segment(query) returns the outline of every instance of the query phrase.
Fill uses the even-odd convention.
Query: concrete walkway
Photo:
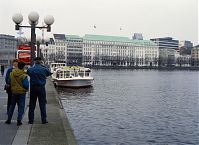
[[[28,110],[27,108],[23,119],[23,125],[19,127],[18,128],[15,123],[14,122],[10,125],[3,124],[6,119],[6,115],[3,115],[2,120],[0,123],[1,124],[0,131],[0,145],[7,145],[11,144],[16,145],[66,145],[77,145],[77,142],[74,135],[69,123],[69,122],[63,108],[58,98],[58,95],[56,91],[52,82],[48,78],[46,86],[47,98],[47,119],[49,123],[47,124],[43,124],[41,123],[39,106],[37,101],[37,106],[35,112],[35,120],[33,125],[28,124]],[[0,109],[1,110],[5,110],[5,105],[2,105],[4,109]],[[7,138],[2,138],[3,136],[7,136]],[[16,118],[15,121],[16,122]]]
[[[5,90],[4,91],[5,78],[1,76],[0,77],[0,145],[11,145],[15,136],[17,132],[18,128],[16,121],[17,115],[16,116],[17,112],[17,108],[16,106],[15,113],[13,115],[12,119],[12,123],[9,125],[5,124],[5,122],[7,118],[7,113],[6,115],[7,109],[7,94]]]

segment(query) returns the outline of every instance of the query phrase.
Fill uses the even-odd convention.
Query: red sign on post
[[[20,45],[19,47],[18,45],[17,58],[20,62],[21,61],[25,62],[26,64],[30,64],[31,62],[31,47],[27,45]]]
[[[30,50],[18,50],[17,53],[17,57],[19,61],[22,61],[26,63],[26,64],[30,64],[31,60],[31,54]]]
[[[28,45],[20,45],[19,47],[18,45],[18,50],[31,50],[31,47]]]

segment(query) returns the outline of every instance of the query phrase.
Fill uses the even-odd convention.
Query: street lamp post
[[[36,28],[43,29],[47,29],[47,32],[50,32],[51,30],[51,26],[54,22],[54,17],[50,15],[47,15],[44,19],[44,23],[45,21],[46,26],[35,26],[38,24],[39,16],[37,12],[31,12],[28,16],[29,21],[30,25],[31,26],[25,26],[23,25],[22,27],[21,22],[23,21],[23,17],[20,13],[14,14],[12,18],[16,25],[15,26],[15,30],[19,30],[20,27],[29,28],[31,28],[31,67],[33,64],[33,60],[35,56],[35,51],[36,37],[35,30]]]
[[[41,57],[40,49],[40,45],[42,41],[41,38],[42,37],[37,36],[36,38],[37,50],[37,56],[40,57]]]

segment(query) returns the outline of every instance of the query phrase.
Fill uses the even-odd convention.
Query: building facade
[[[12,60],[13,59],[14,59],[16,54],[17,48],[17,40],[14,36],[2,34],[0,34],[0,64],[6,65],[10,65]]]
[[[56,55],[55,50],[55,43],[53,37],[52,39],[51,37],[49,42],[45,44],[41,44],[40,48],[44,58],[46,61],[45,63],[49,65],[50,63],[55,61],[55,53]]]
[[[185,41],[180,41],[179,44],[179,48],[192,49],[193,47],[193,43],[191,41],[183,40]]]
[[[191,50],[193,47],[193,43],[190,41],[184,40],[186,41],[180,41],[179,44],[179,50],[181,55],[191,55]]]
[[[191,55],[182,55],[178,52],[180,51],[176,51],[175,60],[175,66],[180,67],[190,67],[191,65]]]
[[[191,51],[191,65],[197,67],[199,67],[199,45],[196,45],[196,47],[195,45]]]
[[[55,48],[55,54],[54,61],[57,62],[66,62],[67,56],[66,57],[67,53],[67,47],[65,34],[53,34],[54,38]]]
[[[83,40],[80,36],[76,35],[65,35],[66,39],[67,51],[66,49],[67,54],[66,55],[66,64],[69,66],[80,66],[82,65],[83,55],[82,56],[83,48]]]
[[[130,39],[127,37],[111,36],[99,35],[92,35],[86,34],[83,38],[83,65],[102,66],[153,66],[157,66],[158,64],[159,51],[157,45],[151,41],[145,40],[134,40]]]
[[[149,39],[158,45],[159,49],[159,65],[162,66],[170,66],[175,65],[175,58],[176,60],[175,56],[176,50],[180,49],[179,48],[179,41],[177,40],[173,40],[173,38],[169,37],[166,37],[162,38],[157,38]]]

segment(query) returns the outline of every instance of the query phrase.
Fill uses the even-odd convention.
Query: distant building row
[[[54,57],[56,61],[65,62],[69,65],[77,65],[84,64],[82,65],[109,66],[115,66],[113,65],[122,66],[159,66],[157,65],[166,66],[176,65],[183,66],[188,66],[193,65],[193,60],[198,60],[193,54],[191,58],[191,52],[193,45],[190,41],[183,41],[173,40],[171,37],[159,38],[148,40],[144,40],[141,34],[136,33],[131,39],[127,37],[110,36],[98,35],[91,35],[87,34],[83,37],[75,35],[56,34],[52,35],[55,37],[52,40],[52,45],[45,49],[44,54],[49,61],[52,61]],[[194,63],[195,66],[199,63]]]
[[[193,47],[193,44],[189,41],[182,41],[174,40],[170,37],[150,39],[151,40],[143,40],[142,34],[136,33],[132,38],[115,36],[95,35],[86,34],[86,35],[82,37],[75,35],[53,34],[53,38],[51,38],[48,46],[42,45],[40,47],[43,53],[44,58],[46,59],[48,63],[53,62],[65,62],[69,65],[79,65],[110,66],[161,66],[171,66],[175,65],[184,66],[199,66],[199,51],[198,46]],[[12,57],[16,51],[17,40],[13,36],[5,35],[0,35],[0,64],[5,63],[9,63],[10,58]]]

